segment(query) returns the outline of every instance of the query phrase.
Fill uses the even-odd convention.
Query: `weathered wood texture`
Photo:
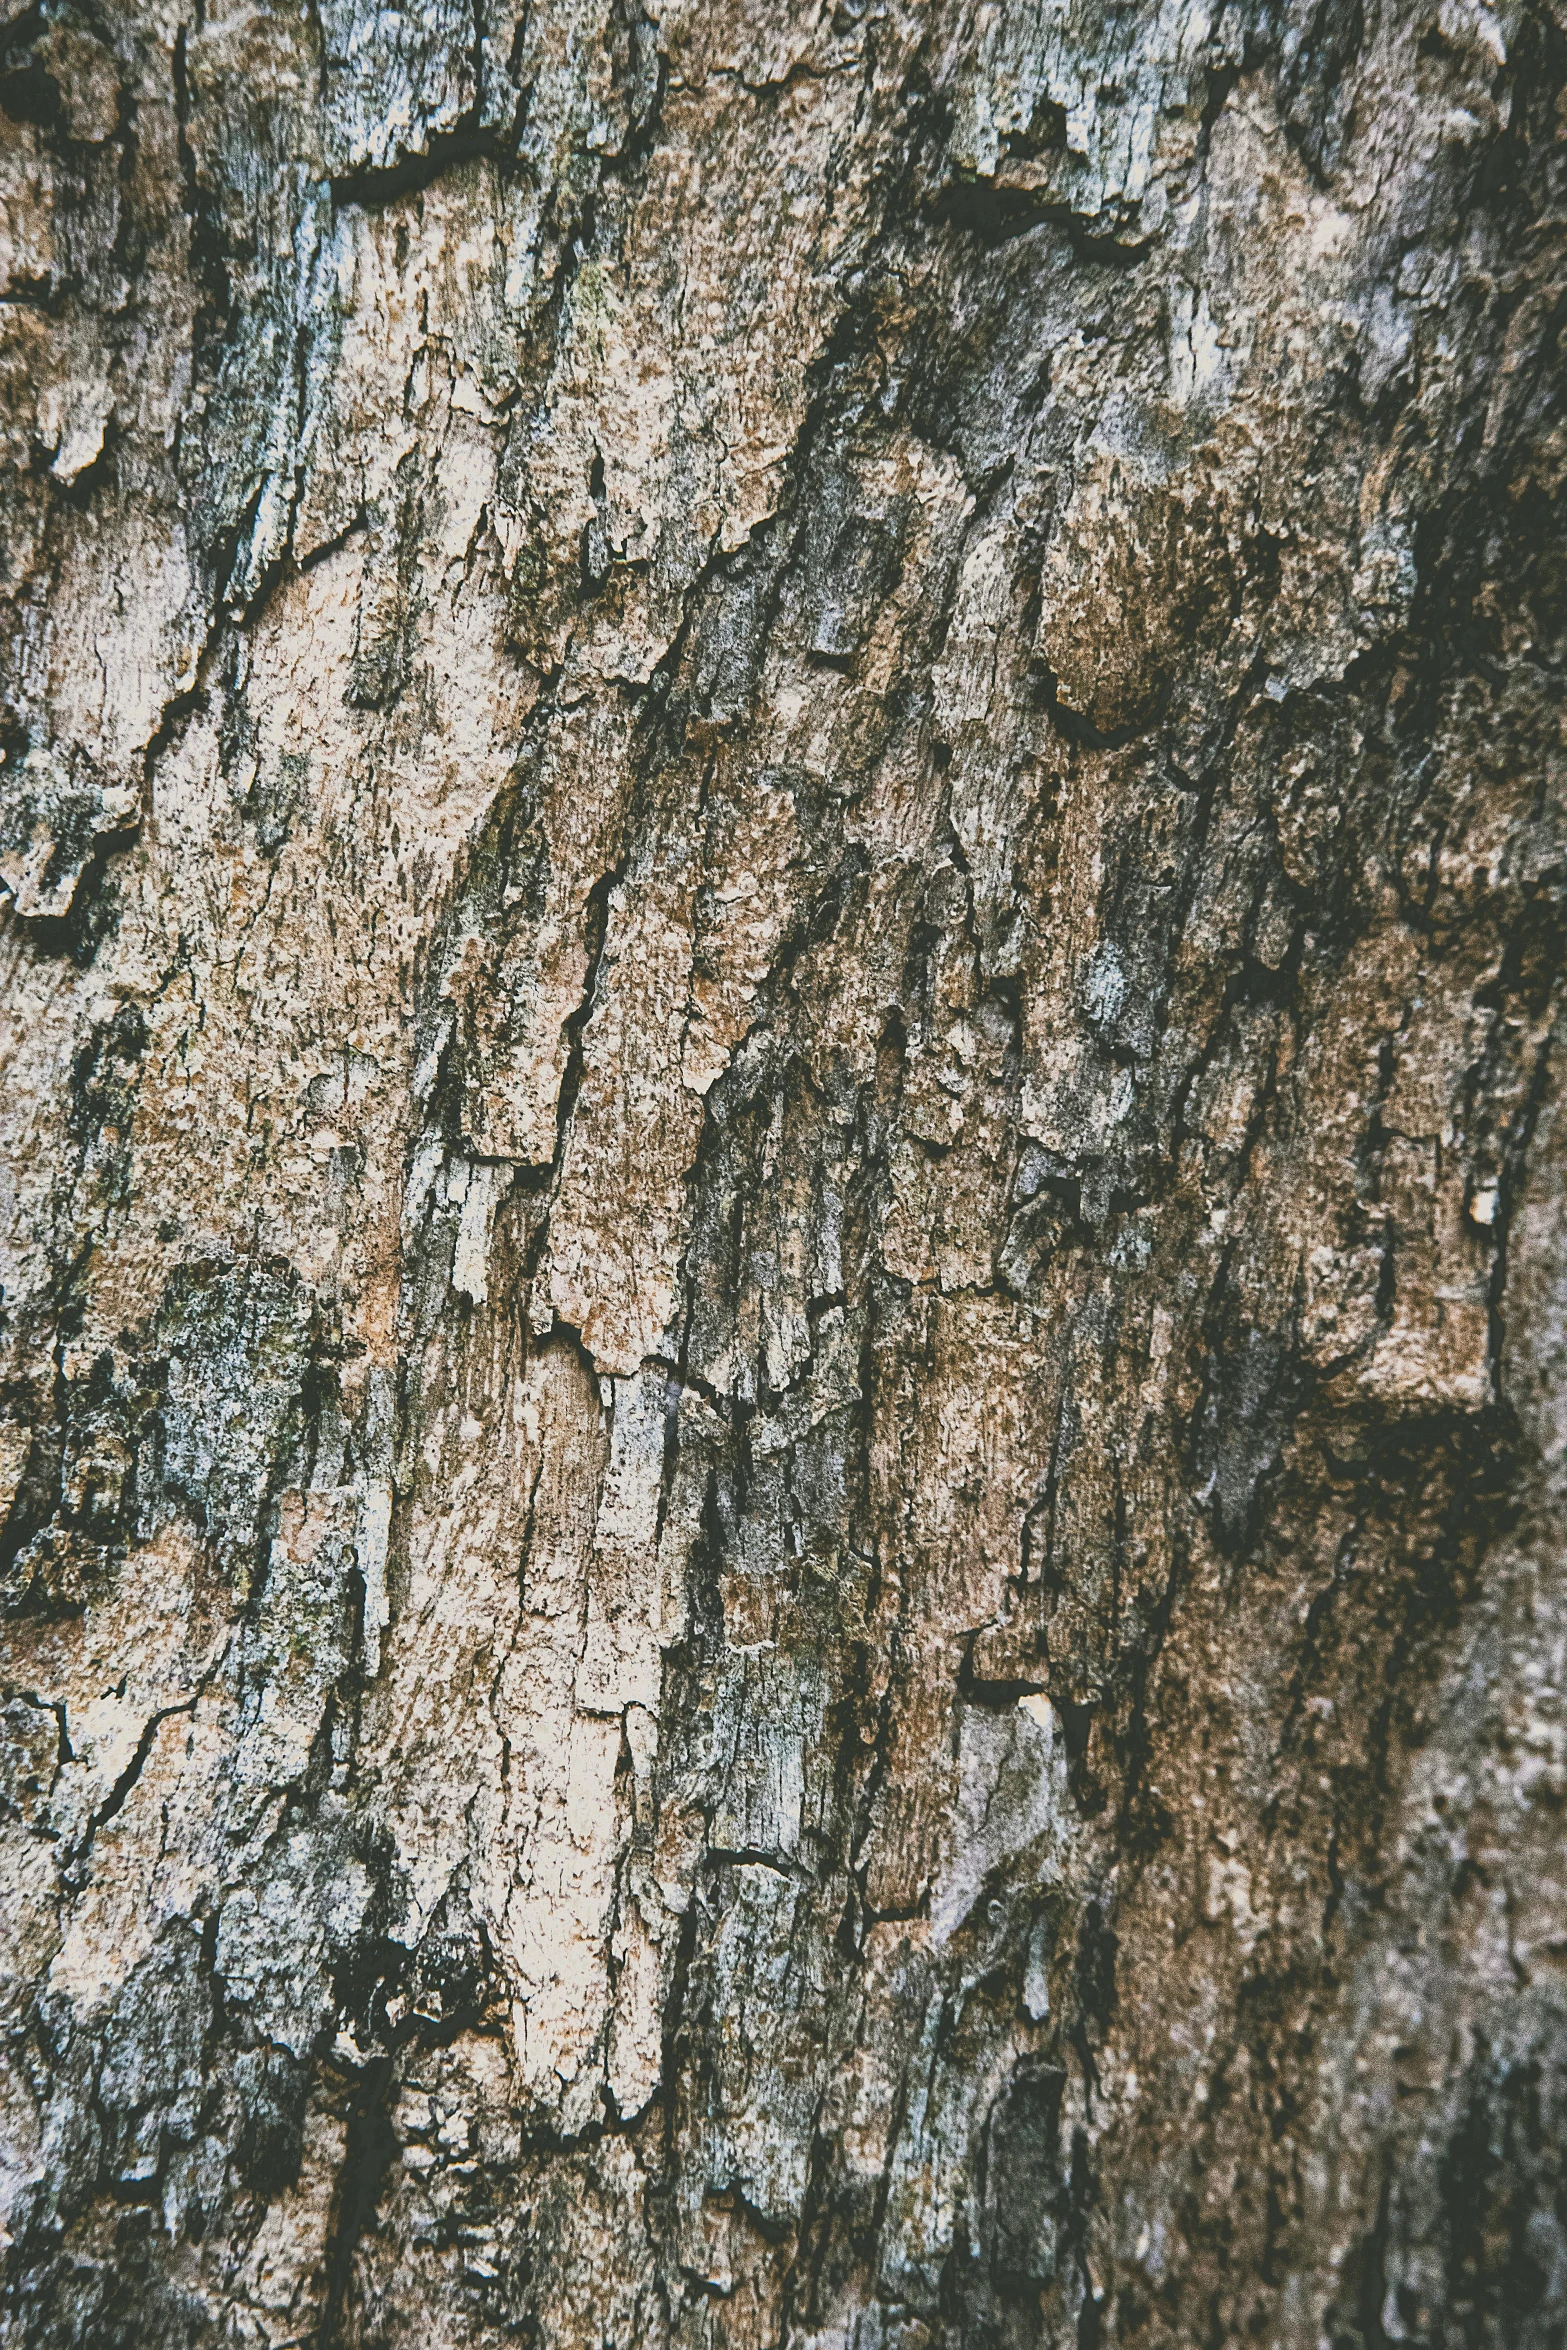
[[[666,0],[10,2],[0,59],[3,314],[4,1746],[5,2341],[19,2345],[934,2350],[937,2345],[1543,2350],[1567,2340],[1567,1124],[1552,1037],[1563,970],[1564,72],[1559,0]]]

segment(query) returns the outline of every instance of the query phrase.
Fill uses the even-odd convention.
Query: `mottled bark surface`
[[[1567,2340],[1567,1129],[1558,1041],[1567,827],[1561,696],[1567,32],[1556,0],[554,0],[9,2],[0,48],[3,1081],[3,2207],[7,2343],[488,2350],[1266,2345],[1541,2350]]]

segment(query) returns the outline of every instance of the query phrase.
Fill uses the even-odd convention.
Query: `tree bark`
[[[4,2339],[17,2345],[936,2350],[938,2345],[1540,2350],[1567,2342],[1567,1122],[1560,1062],[1567,834],[1562,688],[1567,23],[1556,0],[840,0],[268,0],[8,1],[0,60],[4,1129]]]

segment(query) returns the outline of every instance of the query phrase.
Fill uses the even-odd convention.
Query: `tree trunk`
[[[1567,1112],[1560,1092],[1567,795],[1562,722],[1567,21],[1557,0],[840,0],[423,0],[403,14],[365,0],[6,0],[0,124],[6,514],[0,850],[4,905],[4,2340],[20,2345],[657,2350],[1546,2348],[1567,2341]]]

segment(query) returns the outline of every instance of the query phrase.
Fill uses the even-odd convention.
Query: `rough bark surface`
[[[933,2350],[936,2344],[1542,2350],[1567,2340],[1567,1119],[1557,1049],[1567,864],[1562,699],[1567,24],[1550,0],[424,0],[401,11],[362,0],[8,0],[0,42],[4,1135],[3,2338],[16,2345]]]

